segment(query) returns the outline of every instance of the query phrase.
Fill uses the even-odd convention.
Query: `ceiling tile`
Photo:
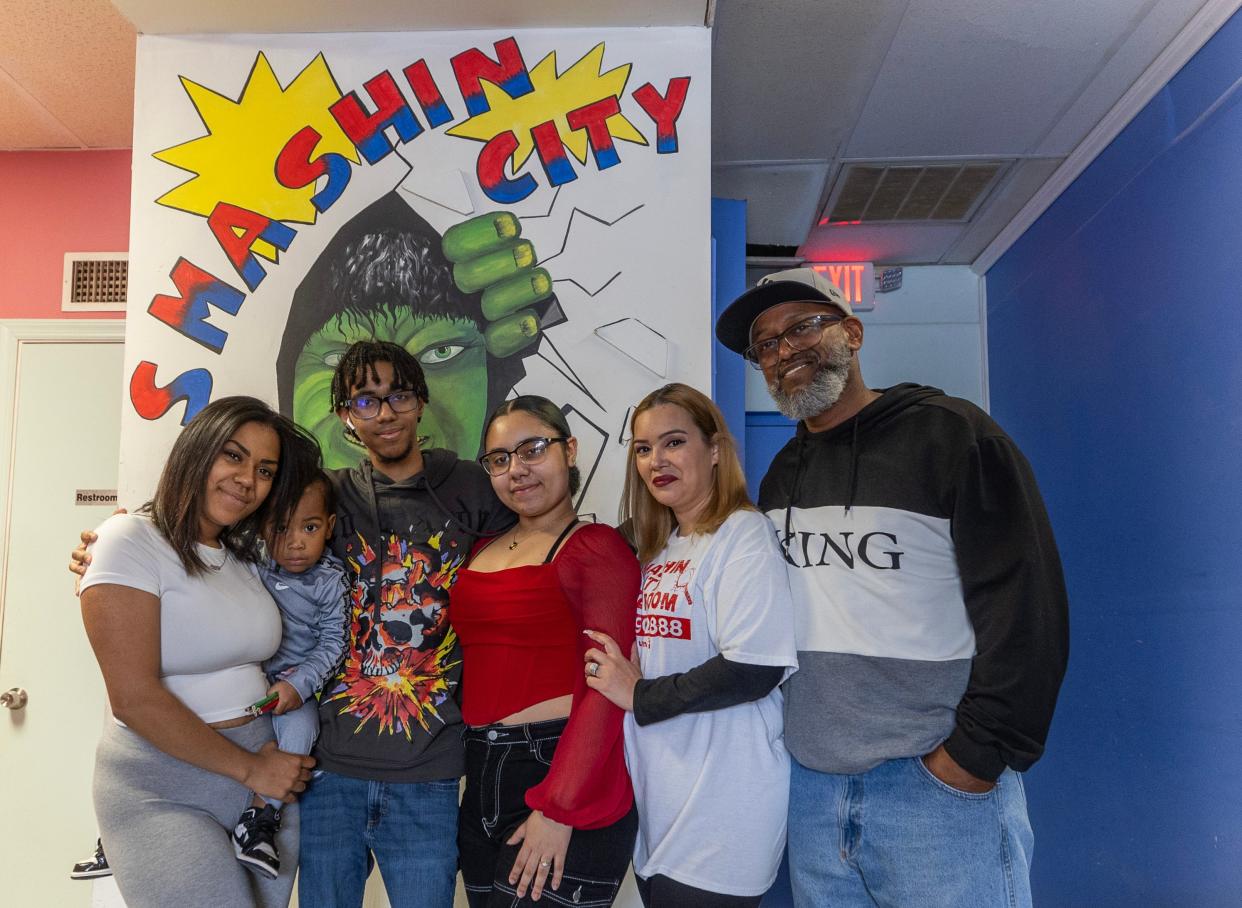
[[[1155,0],[1044,0],[1038,3],[998,3],[993,0],[912,0],[866,105],[846,154],[849,158],[1025,154],[1034,149],[1098,71],[1119,39],[1132,31]]]
[[[1204,0],[1158,0],[1130,34],[1118,40],[1116,49],[1095,77],[1081,92],[1033,151],[1039,155],[1064,156],[1078,145],[1191,20],[1204,4]]]
[[[439,0],[364,0],[355,3],[338,0],[214,0],[208,3],[167,0],[114,0],[116,6],[143,34],[336,32],[371,31],[460,30],[494,28],[672,26],[705,24],[708,0],[629,0],[625,3],[584,3],[579,0],[472,0],[468,3]]]
[[[71,4],[55,0],[5,0],[4,28],[0,32],[0,67],[80,141],[73,144],[92,148],[125,147],[131,144],[134,73],[135,31],[107,0],[76,0]]]
[[[715,166],[712,175],[712,195],[717,197],[747,200],[747,243],[799,246],[816,214],[816,205],[828,171],[828,161],[811,163],[758,166]]]
[[[74,135],[67,130],[10,80],[0,73],[0,151],[10,151],[37,148],[55,149],[64,148],[80,148],[81,144]]]
[[[820,159],[833,156],[847,139],[901,19],[908,0],[869,0],[865,2],[810,0],[727,0],[718,4],[713,39],[713,160],[721,162],[772,159]]]

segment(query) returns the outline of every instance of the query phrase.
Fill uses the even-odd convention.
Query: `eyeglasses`
[[[409,412],[417,408],[420,398],[411,390],[398,390],[385,396],[369,395],[359,395],[346,401],[346,405],[351,414],[362,420],[368,420],[377,417],[382,409],[383,403],[387,402],[391,410],[395,413]]]
[[[504,475],[511,468],[514,455],[525,465],[535,465],[545,460],[550,444],[568,442],[566,437],[535,437],[524,440],[511,450],[497,449],[480,456],[479,461],[488,474],[494,477]]]
[[[806,350],[818,344],[827,328],[845,319],[844,315],[817,314],[794,324],[778,335],[754,343],[743,352],[744,358],[757,369],[763,369],[776,363],[779,358],[779,345],[783,340],[794,352]]]

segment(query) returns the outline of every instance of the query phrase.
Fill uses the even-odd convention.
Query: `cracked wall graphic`
[[[329,380],[343,349],[360,338],[388,339],[409,348],[427,373],[431,399],[420,429],[422,444],[475,458],[486,413],[514,393],[540,393],[561,403],[590,455],[580,506],[612,519],[625,460],[615,430],[630,404],[664,381],[679,380],[707,388],[710,380],[708,34],[702,28],[281,36],[140,37],[137,103],[121,502],[141,503],[176,432],[207,402],[228,393],[264,396],[317,436],[329,467],[350,466],[364,453],[346,438],[330,409]]]

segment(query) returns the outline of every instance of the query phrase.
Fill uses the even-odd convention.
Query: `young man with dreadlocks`
[[[320,705],[321,734],[315,753],[318,771],[302,800],[302,858],[299,897],[302,906],[359,905],[372,860],[379,864],[393,908],[448,908],[452,905],[457,865],[455,838],[459,778],[464,770],[458,697],[460,652],[449,622],[449,589],[474,539],[506,530],[515,517],[496,500],[485,472],[446,449],[420,449],[418,427],[430,394],[420,364],[402,345],[364,340],[349,347],[337,365],[331,387],[332,407],[348,435],[366,448],[367,455],[357,467],[330,471],[338,501],[332,551],[345,565],[351,585],[347,653],[340,671],[325,686]]]

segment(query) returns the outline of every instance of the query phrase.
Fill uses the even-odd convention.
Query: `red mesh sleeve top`
[[[558,822],[584,829],[605,827],[627,814],[634,798],[624,760],[622,728],[623,712],[585,684],[584,653],[594,643],[581,631],[594,629],[614,637],[623,653],[630,653],[641,573],[636,558],[615,528],[589,523],[571,535],[550,563],[520,566],[493,572],[461,570],[452,591],[451,614],[463,651],[463,718],[469,726],[484,726],[542,701],[572,693],[571,712],[545,780],[527,791],[526,804]]]

